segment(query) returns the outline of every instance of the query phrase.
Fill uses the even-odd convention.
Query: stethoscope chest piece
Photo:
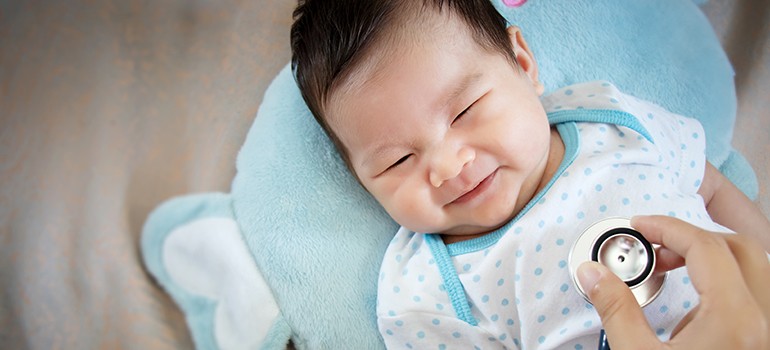
[[[643,307],[653,301],[661,291],[668,273],[655,273],[655,264],[656,258],[654,246],[650,243],[637,231],[630,226],[630,220],[626,218],[609,218],[595,223],[581,233],[573,245],[569,257],[569,268],[572,279],[578,291],[586,300],[590,302],[585,292],[577,281],[576,272],[579,265],[587,261],[596,261],[607,267],[628,285],[640,306]]]

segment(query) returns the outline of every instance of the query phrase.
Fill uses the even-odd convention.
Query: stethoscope
[[[576,289],[586,301],[591,302],[577,280],[576,271],[581,262],[594,261],[601,263],[623,280],[630,289],[641,307],[645,306],[651,302],[660,294],[668,273],[655,273],[656,247],[648,241],[637,231],[630,227],[630,219],[617,217],[605,219],[595,223],[582,232],[571,248],[569,258],[569,270]],[[600,332],[599,350],[609,350],[610,348],[604,329]]]

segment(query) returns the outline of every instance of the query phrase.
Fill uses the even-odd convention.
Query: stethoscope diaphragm
[[[626,218],[608,218],[595,223],[582,232],[573,245],[569,257],[569,269],[574,285],[585,300],[591,302],[578,282],[576,274],[578,266],[587,261],[595,261],[604,265],[628,285],[640,306],[644,307],[655,299],[660,294],[668,273],[655,273],[655,264],[656,260],[655,247],[638,232],[630,226],[630,220]]]

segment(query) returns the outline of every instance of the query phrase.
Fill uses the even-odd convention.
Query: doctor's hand
[[[649,325],[641,309],[627,286],[607,268],[595,262],[585,262],[577,270],[578,279],[600,316],[612,350],[644,349],[770,349],[770,264],[767,256],[758,242],[742,234],[723,234],[706,231],[674,218],[662,216],[636,216],[631,221],[631,225],[651,242],[663,245],[657,254],[657,270],[663,272],[686,264],[691,281],[700,296],[700,304],[688,313],[673,331],[670,340],[664,343],[660,342]]]

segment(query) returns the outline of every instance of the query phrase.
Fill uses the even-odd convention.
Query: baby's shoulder
[[[551,124],[556,124],[566,122],[598,123],[611,124],[630,128],[637,132],[653,143],[665,142],[680,138],[683,133],[702,135],[702,127],[696,119],[686,117],[672,112],[653,102],[626,93],[612,83],[605,81],[594,81],[571,85],[555,90],[542,98],[542,102]]]

